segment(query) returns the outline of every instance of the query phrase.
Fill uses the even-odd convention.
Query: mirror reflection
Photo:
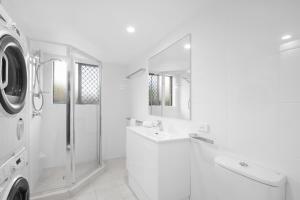
[[[152,115],[190,120],[191,116],[191,79],[191,36],[188,35],[176,42],[166,49],[149,59],[149,80],[148,84],[149,88],[149,113]]]

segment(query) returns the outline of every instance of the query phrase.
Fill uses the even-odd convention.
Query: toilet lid
[[[215,163],[219,166],[231,171],[235,173],[251,179],[258,182],[271,186],[276,187],[282,186],[285,182],[285,176],[280,173],[273,170],[262,167],[252,163],[243,161],[244,160],[229,157],[225,156],[220,156],[215,158]]]

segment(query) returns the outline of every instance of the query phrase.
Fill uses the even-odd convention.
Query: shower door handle
[[[66,147],[67,151],[71,151],[71,145],[67,145]]]
[[[71,106],[67,104],[67,120],[66,135],[66,147],[67,151],[71,151],[71,135],[70,122],[71,118],[70,120],[70,110],[69,106]]]
[[[71,107],[71,96],[70,91],[71,93],[70,76],[70,72],[68,72],[67,77],[67,91],[66,114],[66,149],[67,151],[71,151],[72,150],[71,139]]]

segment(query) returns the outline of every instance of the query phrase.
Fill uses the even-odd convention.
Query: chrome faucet
[[[163,124],[161,120],[157,120],[155,125],[156,129],[157,127],[159,131],[163,131],[164,127],[163,129]]]

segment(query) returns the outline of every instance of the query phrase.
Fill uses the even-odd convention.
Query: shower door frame
[[[92,60],[98,65],[99,71],[98,77],[99,95],[99,103],[97,112],[98,116],[97,125],[97,157],[98,167],[102,167],[102,125],[101,127],[102,121],[102,116],[101,112],[102,108],[102,98],[101,94],[102,84],[102,70],[103,66],[101,61],[94,57],[74,47],[67,45],[67,56],[68,60],[67,65],[67,98],[66,105],[67,109],[66,116],[66,151],[69,156],[70,160],[71,184],[75,184],[77,180],[76,179],[76,148],[75,144],[76,140],[75,133],[75,106],[76,102],[75,87],[75,65],[76,65],[74,52],[75,53],[82,55],[88,59]]]
[[[65,197],[64,195],[70,194],[74,194],[94,176],[100,173],[105,167],[103,162],[102,151],[102,98],[103,66],[102,62],[98,59],[79,49],[68,44],[29,38],[29,45],[33,42],[44,44],[53,45],[60,48],[61,46],[64,49],[62,54],[54,54],[47,51],[49,50],[45,50],[37,49],[43,52],[60,58],[66,62],[67,68],[67,78],[66,105],[66,130],[65,134],[67,140],[65,150],[66,150],[65,175],[65,183],[63,187],[48,188],[47,190],[35,193],[33,193],[33,197]],[[98,84],[99,88],[99,102],[97,116],[97,149],[94,150],[97,151],[97,168],[93,169],[85,176],[81,179],[76,180],[76,153],[75,140],[76,142],[75,133],[75,103],[76,105],[75,96],[75,59],[76,55],[81,56],[94,63],[99,66],[99,74],[98,78],[99,82]]]

